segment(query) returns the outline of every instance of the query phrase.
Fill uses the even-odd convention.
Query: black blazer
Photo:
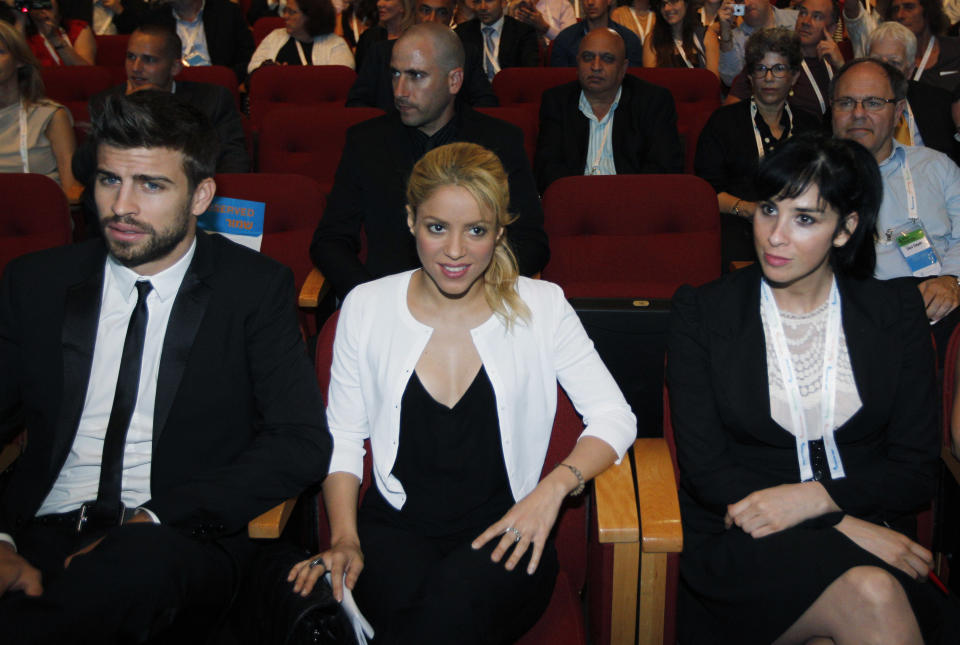
[[[681,476],[681,501],[685,533],[722,533],[726,507],[759,489],[800,481],[794,437],[771,419],[764,334],[760,314],[760,270],[757,264],[699,288],[684,286],[675,293],[668,345],[667,380]],[[834,501],[847,513],[875,522],[895,520],[929,502],[936,492],[940,446],[933,350],[922,300],[913,280],[858,280],[839,278],[844,334],[862,408],[835,433],[847,477],[823,483]]]
[[[240,83],[246,78],[248,64],[254,51],[252,32],[243,15],[239,5],[229,0],[206,0],[203,11],[202,19],[212,64],[233,68]],[[119,33],[131,33],[141,24],[158,23],[175,29],[176,23],[169,4],[148,5],[141,0],[124,0],[125,11],[113,19]]]
[[[952,97],[950,93],[939,87],[925,83],[910,80],[908,85],[907,100],[914,114],[924,145],[948,155],[956,162],[960,162],[960,146],[954,137],[955,129],[951,114]]]
[[[348,130],[341,158],[323,216],[315,232],[310,251],[312,260],[330,282],[341,299],[357,284],[419,266],[413,238],[406,225],[405,190],[408,177],[418,157],[410,128],[402,124],[398,115],[387,115],[359,123]],[[550,256],[543,224],[543,214],[523,144],[523,134],[518,127],[461,106],[456,113],[454,140],[478,143],[497,153],[507,173],[510,186],[510,212],[517,215],[517,220],[508,227],[508,238],[518,260],[521,273],[529,275],[542,270]],[[366,237],[367,259],[362,264],[358,256],[361,246],[361,227]]]
[[[615,113],[611,135],[616,173],[621,174],[658,173],[681,173],[684,161],[677,129],[677,116],[672,96],[668,90],[627,74],[623,80],[621,98]],[[580,86],[578,80],[544,91],[541,103],[538,139],[534,165],[538,188],[542,192],[557,178],[584,174],[589,141],[589,121],[579,109]]]
[[[512,67],[535,67],[540,65],[539,44],[537,33],[533,27],[505,15],[501,34],[497,59],[501,69]],[[481,30],[483,26],[478,17],[457,25],[455,30],[465,46],[468,44],[482,52],[484,47],[483,35]]]
[[[151,499],[143,505],[156,513],[160,521],[201,539],[218,539],[233,552],[251,548],[244,529],[251,519],[326,475],[331,446],[317,383],[303,346],[293,306],[294,290],[291,270],[221,237],[198,232],[196,252],[177,295],[163,341],[154,414]],[[98,323],[106,251],[102,241],[96,240],[24,256],[8,264],[0,286],[0,441],[8,441],[22,420],[28,429],[30,446],[19,459],[0,503],[0,532],[13,534],[34,516],[56,479],[73,442],[85,399]]]
[[[390,113],[396,113],[394,102],[390,64],[395,40],[380,40],[367,46],[362,64],[359,55],[357,59],[357,77],[348,94],[346,107],[375,107]],[[500,104],[482,68],[482,53],[472,46],[464,46],[465,56],[463,85],[457,96],[458,103],[476,107],[496,107]],[[361,36],[361,41],[372,30],[368,29]]]

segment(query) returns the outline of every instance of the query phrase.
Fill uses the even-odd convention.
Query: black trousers
[[[361,610],[376,630],[374,645],[420,643],[496,644],[514,642],[536,622],[549,604],[558,570],[556,551],[552,540],[548,541],[536,572],[532,576],[526,573],[531,548],[512,572],[503,567],[509,552],[499,564],[490,561],[490,555],[499,540],[493,540],[479,550],[473,550],[469,543],[486,528],[451,537],[426,537],[408,529],[364,515],[362,509],[358,526],[365,563],[354,593]]]
[[[66,526],[31,525],[17,535],[18,552],[43,573],[43,594],[31,598],[20,592],[9,592],[0,597],[0,641],[29,644],[54,643],[89,643],[202,642],[204,636],[191,631],[197,626],[210,628],[218,623],[231,601],[237,582],[237,568],[233,558],[216,543],[200,542],[164,525],[134,523],[110,529],[92,552],[75,558],[67,569],[63,568],[64,559],[98,536],[79,538]],[[192,634],[171,636],[186,627]]]

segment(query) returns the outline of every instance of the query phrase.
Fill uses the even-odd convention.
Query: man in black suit
[[[216,190],[212,177],[217,143],[201,112],[164,92],[148,91],[108,98],[94,125],[97,154],[96,198],[104,238],[26,256],[8,264],[0,284],[0,441],[5,442],[25,426],[30,446],[19,458],[0,500],[0,621],[6,638],[22,643],[138,643],[199,618],[216,622],[228,604],[257,546],[246,535],[247,522],[325,475],[331,446],[316,381],[303,347],[293,307],[294,288],[290,270],[217,235],[196,234],[196,217],[206,210]]]
[[[207,65],[221,65],[233,69],[239,81],[245,80],[247,67],[254,50],[252,33],[238,4],[229,0],[166,0],[148,4],[142,0],[121,0],[124,10],[113,19],[119,33],[130,33],[143,24],[162,24],[175,30],[182,37],[184,47],[182,53],[185,64],[190,66]]]
[[[395,113],[390,64],[393,50],[396,40],[384,40],[374,44],[364,59],[362,66],[357,71],[357,78],[348,95],[346,107],[375,107],[390,113]],[[482,48],[467,45],[465,49],[465,61],[463,65],[463,82],[457,99],[473,107],[495,107],[500,104],[483,70],[482,63]],[[417,23],[433,22],[448,26],[457,0],[417,0],[415,14]]]
[[[463,45],[450,28],[428,22],[411,27],[397,42],[392,53],[393,86],[398,113],[376,118],[350,127],[327,206],[310,246],[311,258],[342,299],[355,285],[420,265],[413,240],[406,225],[405,202],[406,184],[414,163],[430,149],[460,140],[480,144],[498,154],[508,175],[510,186],[510,212],[518,217],[506,232],[523,274],[530,275],[543,269],[550,255],[543,229],[543,214],[523,145],[523,133],[516,127],[457,104],[455,99],[463,84]],[[366,237],[367,255],[365,264],[360,261],[361,227]]]
[[[536,30],[531,26],[503,14],[505,0],[476,0],[474,5],[477,17],[457,26],[455,30],[465,46],[473,46],[483,52],[483,65],[487,78],[492,81],[494,75],[502,69],[512,67],[535,67],[540,64],[538,36]]]
[[[627,64],[624,41],[615,30],[601,28],[590,32],[581,41],[578,56],[578,80],[544,91],[541,103],[538,141],[534,167],[540,193],[559,177],[591,174],[680,173],[684,167],[677,126],[677,116],[672,97],[668,90],[626,74]]]

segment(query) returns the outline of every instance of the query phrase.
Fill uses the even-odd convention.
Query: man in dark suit
[[[147,4],[144,0],[121,0],[124,10],[113,19],[119,33],[130,33],[143,24],[162,24],[175,30],[181,37],[184,46],[182,54],[185,63],[190,66],[207,65],[220,65],[232,68],[240,82],[246,77],[246,69],[254,50],[252,33],[243,15],[239,5],[229,0],[165,0],[161,2]]]
[[[553,41],[549,64],[554,67],[571,67],[578,64],[577,55],[581,41],[593,29],[608,28],[617,32],[624,41],[626,54],[630,66],[643,67],[643,46],[638,36],[631,30],[610,19],[610,10],[613,0],[583,0],[584,20],[562,30]]]
[[[0,621],[6,638],[22,643],[138,643],[198,618],[216,622],[226,608],[257,546],[245,534],[248,521],[326,474],[331,446],[317,385],[297,327],[291,271],[217,235],[196,234],[196,217],[206,210],[216,190],[212,177],[217,143],[201,112],[162,91],[110,97],[94,123],[93,138],[98,142],[96,196],[104,238],[29,255],[8,264],[0,286],[0,442],[26,427],[30,447],[20,456],[0,500]]]
[[[627,66],[624,42],[617,32],[609,29],[598,29],[591,32],[581,41],[578,57],[578,80],[544,91],[541,103],[538,141],[534,166],[540,193],[559,177],[588,174],[680,173],[684,165],[677,127],[677,117],[672,96],[668,90],[626,74]]]
[[[406,184],[414,163],[430,149],[460,140],[480,144],[497,153],[508,175],[510,186],[510,212],[518,217],[506,232],[523,274],[528,275],[541,271],[550,256],[543,227],[543,214],[523,145],[522,132],[516,127],[457,104],[455,99],[462,86],[464,54],[461,41],[448,27],[425,22],[412,27],[396,41],[392,56],[393,82],[397,114],[375,118],[350,128],[327,206],[310,247],[311,257],[342,299],[355,285],[420,265],[413,240],[406,225],[405,202]],[[366,238],[367,256],[364,264],[359,258],[362,228]]]
[[[348,95],[346,107],[375,107],[390,113],[395,113],[390,63],[396,40],[385,40],[373,44],[357,72],[357,78]],[[481,48],[468,45],[465,49],[465,61],[463,65],[463,82],[457,100],[473,107],[497,107],[499,103],[486,76],[483,72]],[[415,14],[417,23],[432,22],[448,26],[455,4],[455,0],[417,0]]]
[[[474,5],[478,17],[457,26],[455,30],[465,45],[474,47],[483,52],[483,66],[489,81],[502,69],[512,67],[535,67],[539,65],[539,44],[536,30],[530,26],[503,14],[505,0],[477,0]]]

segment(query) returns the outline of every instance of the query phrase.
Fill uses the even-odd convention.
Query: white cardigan
[[[344,65],[353,69],[355,65],[354,58],[346,41],[341,37],[333,33],[314,37],[311,55],[311,65]],[[274,60],[280,50],[291,37],[284,28],[278,28],[269,33],[261,42],[255,51],[248,65],[248,74],[257,69],[267,60]]]
[[[510,331],[496,314],[470,332],[494,390],[507,473],[514,498],[518,500],[530,493],[538,483],[548,447],[556,409],[558,380],[585,421],[582,436],[594,436],[610,444],[620,459],[636,437],[636,420],[621,392],[594,349],[577,316],[556,284],[520,277],[517,290],[532,313],[530,324],[517,320]],[[374,478],[381,494],[393,507],[400,509],[407,499],[402,484],[391,474],[398,450],[401,400],[409,380],[433,330],[415,319],[407,307],[407,290],[413,270],[356,286],[345,299],[336,332],[328,396],[327,419],[334,441],[330,472],[349,472],[362,479],[365,438],[371,438]]]

